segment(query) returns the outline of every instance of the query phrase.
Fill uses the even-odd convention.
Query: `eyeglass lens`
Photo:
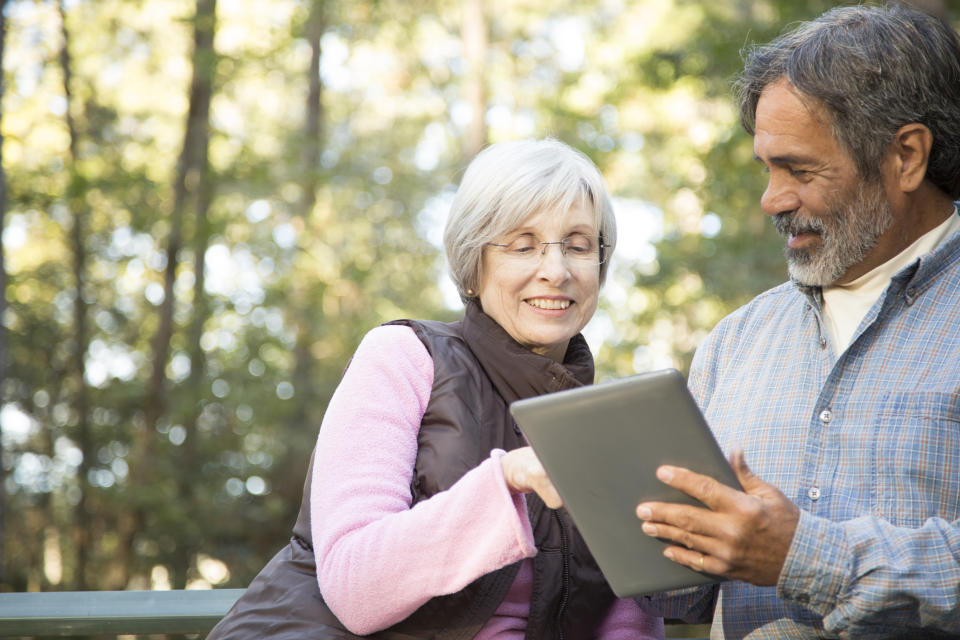
[[[545,255],[551,245],[556,245],[563,256],[572,261],[579,263],[599,264],[601,260],[601,253],[602,245],[598,238],[582,234],[572,234],[563,240],[553,241],[543,241],[530,234],[523,234],[507,242],[497,243],[491,242],[490,245],[501,248],[506,256],[511,259],[524,262],[538,260]]]

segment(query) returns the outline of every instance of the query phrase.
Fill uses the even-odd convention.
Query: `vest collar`
[[[501,396],[508,404],[517,400],[593,383],[594,376],[594,364],[592,354],[582,334],[578,334],[571,339],[562,364],[532,351],[516,342],[499,324],[481,310],[479,303],[470,300],[467,305],[462,327],[464,340]]]

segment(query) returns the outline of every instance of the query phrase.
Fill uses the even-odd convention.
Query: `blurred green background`
[[[487,142],[552,135],[587,153],[601,167],[615,200],[621,239],[598,314],[586,331],[597,356],[600,380],[673,365],[685,371],[697,343],[723,315],[785,277],[780,241],[757,204],[765,182],[748,137],[738,126],[729,88],[744,45],[771,39],[789,23],[816,15],[835,3],[776,0],[329,0],[6,0],[3,4],[2,211],[0,366],[2,457],[0,468],[0,591],[244,586],[290,535],[310,451],[327,402],[355,346],[368,328],[398,317],[456,319],[462,308],[447,277],[438,242],[446,212],[465,164]],[[930,1],[922,6],[959,24],[960,3]]]

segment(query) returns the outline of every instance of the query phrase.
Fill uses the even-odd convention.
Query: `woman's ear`
[[[918,123],[909,123],[899,128],[891,142],[890,149],[895,173],[894,178],[902,192],[912,192],[919,188],[926,175],[933,138],[931,131],[925,125]]]

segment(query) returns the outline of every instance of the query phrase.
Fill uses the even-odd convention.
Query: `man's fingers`
[[[683,528],[690,528],[700,520],[691,510],[706,511],[695,507],[673,503],[663,503],[649,502],[638,505],[636,509],[636,516],[642,520],[654,523],[668,524]]]
[[[656,474],[659,479],[666,484],[683,492],[697,499],[712,510],[719,511],[736,499],[740,492],[708,476],[696,473],[685,468],[663,465],[657,469]]]
[[[714,537],[697,534],[685,529],[656,521],[645,521],[642,526],[642,530],[649,536],[675,543],[689,549],[706,552],[717,552],[718,548]]]
[[[643,522],[642,529],[647,535],[674,544],[664,549],[664,555],[669,559],[698,571],[721,575],[730,570],[730,549],[725,539],[711,534],[701,535],[682,528],[673,526],[658,520],[656,505],[652,507],[651,514],[656,519]],[[700,508],[701,513],[707,511]],[[673,505],[659,505],[668,507]]]
[[[664,552],[665,557],[679,564],[683,564],[696,571],[720,575],[727,565],[711,555],[703,553],[699,551],[687,549],[679,547],[668,547]]]

